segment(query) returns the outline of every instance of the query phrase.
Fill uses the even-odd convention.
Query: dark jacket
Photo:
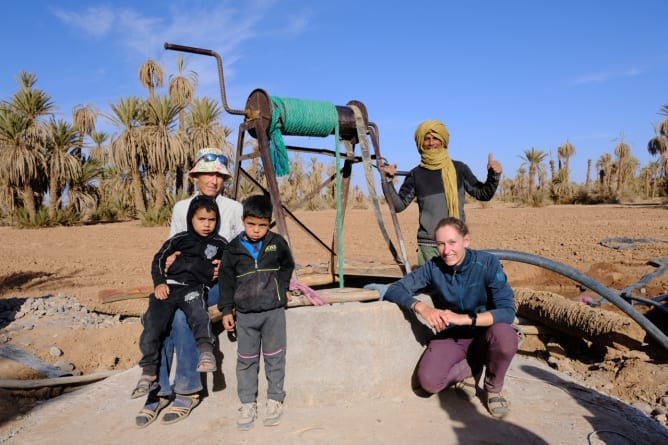
[[[435,307],[441,309],[447,309],[460,314],[491,312],[495,323],[512,323],[515,316],[514,294],[498,259],[495,255],[487,252],[467,249],[464,261],[458,266],[449,266],[439,257],[435,257],[422,266],[391,285],[384,295],[384,299],[409,309],[416,300],[413,296],[421,290],[429,288]],[[454,329],[461,331],[471,326],[459,326]]]
[[[219,273],[220,300],[218,306],[223,315],[231,314],[233,308],[242,313],[265,311],[285,306],[287,302],[286,294],[295,265],[290,249],[285,239],[280,235],[269,231],[263,240],[262,247],[258,255],[257,262],[240,241],[244,233],[234,238],[227,247],[223,256]]]
[[[204,284],[210,287],[216,282],[212,280],[214,269],[213,260],[222,258],[223,252],[228,241],[217,233],[220,220],[217,206],[213,206],[216,212],[217,221],[216,229],[209,235],[204,238],[195,232],[192,225],[193,203],[203,199],[212,199],[205,196],[197,196],[191,202],[187,215],[187,231],[178,233],[167,240],[153,258],[151,271],[154,287],[160,284],[178,283],[191,285],[198,284]],[[165,273],[165,260],[172,254],[178,251],[182,252],[169,268]]]
[[[419,208],[419,226],[417,236],[417,243],[423,245],[436,246],[433,237],[434,229],[440,220],[449,216],[442,178],[440,170],[431,170],[418,166],[411,170],[409,175],[405,179],[398,193],[390,182],[382,182],[386,196],[390,198],[396,211],[401,213],[416,197]],[[486,183],[480,182],[467,165],[459,161],[453,161],[457,177],[458,198],[460,219],[465,222],[464,204],[465,200],[465,192],[481,201],[488,201],[492,199],[499,183],[500,175],[496,174],[489,168]]]

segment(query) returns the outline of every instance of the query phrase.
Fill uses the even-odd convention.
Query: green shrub
[[[165,226],[169,225],[171,218],[171,210],[172,210],[170,206],[164,206],[159,209],[151,208],[146,211],[142,217],[142,225],[146,227],[161,226]]]
[[[49,218],[47,207],[40,207],[37,212],[35,221],[31,221],[28,211],[24,208],[17,209],[16,216],[16,226],[20,228],[41,228],[59,226],[72,226],[80,223],[80,216],[78,212],[59,209],[53,219]]]
[[[48,209],[44,207],[40,207],[38,210],[34,221],[31,220],[29,213],[26,208],[22,207],[17,209],[16,216],[17,227],[22,228],[30,228],[49,227],[57,225],[48,218]]]

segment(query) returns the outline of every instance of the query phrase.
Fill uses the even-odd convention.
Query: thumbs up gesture
[[[494,171],[494,173],[498,175],[502,173],[502,168],[501,164],[497,161],[493,159],[493,157],[492,153],[488,153],[488,158],[487,169],[490,170],[490,169]]]

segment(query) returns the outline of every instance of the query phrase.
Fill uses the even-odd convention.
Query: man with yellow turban
[[[502,171],[501,164],[489,154],[487,167],[488,173],[485,183],[480,182],[465,163],[451,160],[448,153],[449,133],[444,124],[437,120],[428,120],[421,123],[415,131],[415,142],[422,161],[406,177],[398,192],[394,188],[392,181],[397,169],[396,165],[386,165],[381,168],[386,177],[382,184],[386,196],[391,200],[396,212],[402,212],[416,197],[419,208],[419,227],[417,235],[418,251],[418,265],[423,264],[438,254],[433,236],[435,226],[442,218],[455,217],[465,221],[464,206],[465,192],[482,202],[491,200],[497,189]]]

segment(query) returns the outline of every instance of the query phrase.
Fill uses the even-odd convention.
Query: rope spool
[[[297,136],[312,136],[325,137],[333,133],[338,133],[339,116],[336,107],[328,102],[271,96],[272,112],[268,130],[270,153],[277,177],[286,175],[291,171],[286,147],[282,135]]]
[[[331,103],[322,101],[305,100],[292,98],[284,98],[275,96],[271,96],[272,108],[272,124],[275,122],[281,129],[282,135],[299,136],[314,136],[325,137],[333,133],[338,122],[338,113],[335,106]]]
[[[298,136],[316,136],[323,137],[334,134],[338,131],[338,138],[345,140],[356,141],[358,136],[355,116],[350,104],[358,107],[362,113],[365,123],[369,121],[366,108],[361,102],[351,101],[345,106],[334,106],[329,102],[305,100],[270,96],[267,92],[261,89],[255,89],[249,96],[246,103],[244,113],[247,122],[251,121],[266,132],[271,141],[270,125],[280,126],[281,135]],[[283,153],[277,153],[277,157],[270,153],[274,167],[279,155],[283,158],[280,162],[283,169],[285,161]],[[254,126],[248,129],[251,137],[258,138]],[[337,112],[336,116],[332,110],[332,107]],[[334,122],[338,119],[338,125]],[[281,176],[286,173],[280,174],[276,176]]]

